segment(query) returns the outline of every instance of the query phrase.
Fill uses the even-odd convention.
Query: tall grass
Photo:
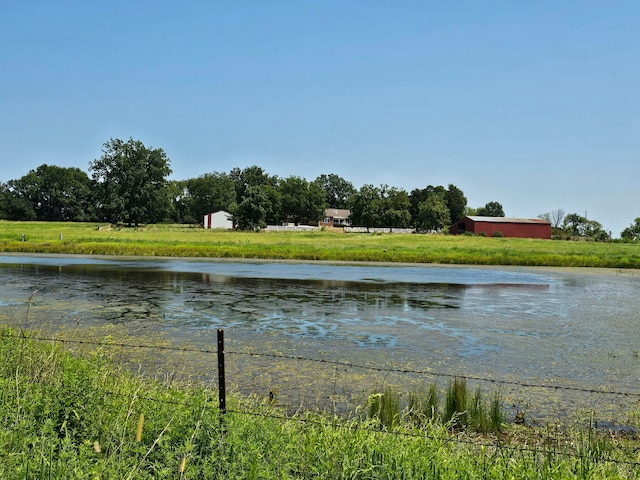
[[[473,395],[469,395],[465,379],[455,378],[447,387],[444,397],[444,404],[440,405],[441,396],[438,392],[436,383],[432,384],[424,391],[408,392],[406,405],[402,404],[401,394],[387,386],[383,391],[370,395],[367,401],[368,418],[375,420],[382,426],[388,429],[392,429],[400,423],[409,424],[421,429],[435,422],[454,430],[465,430],[482,433],[501,433],[505,423],[505,416],[501,403],[499,391],[495,393],[492,400],[486,402],[482,390],[478,387]]]
[[[255,233],[214,231],[182,225],[153,225],[136,228],[114,228],[110,226],[84,223],[22,222],[0,221],[0,251],[6,252],[102,255],[123,255],[296,260],[365,261],[458,264],[633,268],[640,268],[640,243],[604,243],[439,235],[361,234],[346,234],[322,231],[308,232],[285,232]],[[26,242],[20,241],[24,233]]]
[[[574,431],[554,439],[551,448],[549,437],[519,427],[502,433],[499,446],[489,437],[468,436],[462,432],[455,433],[438,422],[427,422],[419,428],[392,414],[393,431],[381,429],[378,420],[348,419],[304,411],[290,418],[270,403],[233,395],[227,398],[228,415],[221,417],[212,388],[143,379],[112,366],[109,356],[100,350],[84,359],[72,356],[51,343],[40,343],[9,329],[1,329],[0,340],[0,479],[46,478],[191,479],[200,478],[357,479],[562,478],[638,478],[637,442],[626,443],[598,435],[594,430]]]

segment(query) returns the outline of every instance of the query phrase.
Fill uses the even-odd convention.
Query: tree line
[[[20,178],[0,183],[0,218],[11,220],[72,221],[94,221],[133,226],[156,223],[200,223],[207,213],[222,210],[230,212],[238,229],[254,230],[285,222],[300,224],[317,224],[323,217],[326,208],[347,209],[351,211],[351,223],[358,226],[412,228],[422,231],[441,231],[465,215],[505,216],[502,205],[494,201],[478,208],[469,208],[463,191],[455,185],[418,187],[410,192],[387,185],[376,186],[367,184],[358,189],[349,181],[335,174],[323,174],[311,182],[300,176],[277,177],[254,165],[243,169],[235,168],[228,173],[214,172],[183,180],[167,180],[171,173],[170,160],[162,149],[149,147],[131,138],[127,141],[112,138],[103,145],[101,157],[89,163],[89,174],[76,167],[67,168],[44,164]],[[542,216],[570,234],[600,239],[604,231],[598,223],[573,214],[558,217],[559,210]],[[623,232],[632,238],[640,238],[640,219],[636,219],[636,224]]]

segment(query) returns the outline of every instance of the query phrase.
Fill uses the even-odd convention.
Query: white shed
[[[221,210],[213,213],[206,214],[204,217],[204,229],[233,229],[234,227],[232,216],[230,213]]]

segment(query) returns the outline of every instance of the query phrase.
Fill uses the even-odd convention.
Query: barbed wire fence
[[[371,424],[352,422],[336,422],[334,417],[323,420],[319,417],[310,418],[300,414],[300,406],[292,409],[275,409],[268,411],[261,409],[235,408],[228,408],[226,400],[227,388],[227,357],[248,358],[303,362],[317,366],[347,368],[386,375],[393,374],[407,374],[435,378],[460,379],[500,386],[509,386],[525,389],[537,389],[584,394],[620,397],[640,403],[640,391],[627,391],[604,388],[593,388],[537,382],[520,382],[513,380],[492,378],[475,375],[466,375],[417,369],[384,367],[383,366],[322,358],[312,358],[300,355],[252,351],[225,350],[223,329],[217,329],[217,348],[199,348],[168,345],[157,345],[138,342],[101,341],[90,339],[65,338],[55,335],[29,334],[28,338],[32,340],[63,345],[76,345],[94,348],[106,348],[135,349],[184,354],[201,354],[210,358],[215,355],[217,375],[207,381],[210,389],[212,384],[217,390],[217,406],[222,418],[226,415],[238,415],[270,418],[282,422],[295,422],[351,430],[364,430],[386,435],[432,439],[426,431],[414,432],[380,428],[374,428]],[[456,435],[451,435],[444,440],[449,443],[465,444],[482,448],[492,448],[514,452],[561,456],[579,460],[592,459],[589,454],[556,450],[552,452],[532,446],[502,443],[487,437],[470,438]],[[598,459],[598,461],[636,467],[640,467],[640,462],[607,457]],[[144,397],[147,401],[188,405],[182,401]],[[25,332],[4,334],[5,338],[25,339]],[[127,396],[126,394],[104,390],[105,395]],[[635,427],[628,427],[637,438],[638,432]],[[269,397],[274,393],[269,390]]]

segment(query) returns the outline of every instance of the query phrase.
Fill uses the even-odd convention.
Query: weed
[[[467,408],[468,404],[466,380],[464,379],[455,378],[453,382],[449,385],[446,396],[443,417],[443,421],[446,423],[450,423],[453,428],[462,428],[466,426],[468,422]]]
[[[370,395],[367,401],[369,419],[375,419],[384,427],[391,430],[398,421],[400,417],[400,395],[389,387],[388,387],[385,388],[383,393],[377,393]]]

